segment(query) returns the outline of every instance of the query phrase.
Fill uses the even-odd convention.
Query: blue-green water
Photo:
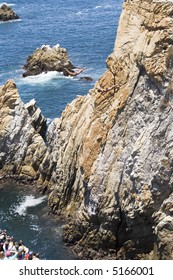
[[[41,196],[33,192],[33,190],[29,188],[24,187],[20,187],[13,184],[9,184],[8,186],[3,187],[0,191],[0,228],[7,230],[8,234],[14,237],[16,241],[23,240],[24,244],[33,252],[39,252],[41,259],[53,260],[64,259],[74,259],[76,258],[63,243],[61,236],[62,230],[62,225],[56,222],[53,218],[48,215],[47,200],[47,196]]]
[[[86,1],[80,0],[36,0],[32,0],[28,1],[24,0],[15,0],[10,4],[14,11],[20,16],[21,20],[14,22],[0,23],[0,84],[4,84],[7,79],[14,79],[19,89],[22,98],[24,102],[28,101],[33,98],[35,98],[45,117],[52,119],[59,116],[67,104],[73,100],[77,95],[85,95],[93,86],[96,81],[104,72],[106,68],[105,60],[113,50],[117,27],[122,4],[122,0],[90,0]],[[67,49],[71,61],[75,65],[88,68],[81,76],[89,76],[93,78],[93,82],[81,81],[69,78],[53,73],[49,73],[34,77],[22,78],[22,68],[26,61],[26,58],[37,48],[45,44],[54,45],[59,44]]]

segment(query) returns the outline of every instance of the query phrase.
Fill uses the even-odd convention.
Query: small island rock
[[[37,48],[27,59],[27,61],[24,67],[25,72],[23,73],[23,77],[31,76],[40,74],[44,72],[53,71],[63,72],[63,74],[67,76],[69,75],[67,71],[68,70],[73,71],[74,67],[72,63],[70,62],[67,51],[65,48],[61,48],[59,44],[52,47],[48,45],[44,45],[40,48]]]
[[[19,17],[8,5],[4,4],[0,7],[0,21],[6,21],[19,19]]]
[[[79,80],[89,81],[89,82],[93,81],[93,78],[92,78],[88,76],[84,76],[79,78],[81,79]]]

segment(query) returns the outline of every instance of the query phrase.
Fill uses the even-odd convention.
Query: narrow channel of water
[[[39,195],[35,193],[29,188],[17,186],[11,183],[2,188],[0,187],[0,228],[7,230],[8,234],[14,237],[17,242],[22,239],[24,243],[31,251],[35,252],[39,252],[41,259],[54,260],[65,260],[76,259],[76,256],[71,253],[64,245],[62,239],[62,229],[60,224],[59,224],[52,218],[48,214],[47,201],[47,197]]]

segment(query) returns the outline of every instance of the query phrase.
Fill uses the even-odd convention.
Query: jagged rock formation
[[[8,5],[4,4],[0,7],[0,21],[6,21],[19,19],[19,17]]]
[[[64,72],[64,75],[68,75],[66,69],[73,71],[74,66],[72,64],[69,59],[67,51],[65,48],[60,47],[59,43],[57,46],[51,47],[48,45],[44,45],[40,48],[36,49],[27,59],[27,61],[24,67],[25,72],[23,73],[23,77],[31,76],[33,75],[37,75],[43,72],[52,71]]]
[[[114,50],[107,62],[108,69],[87,96],[79,97],[67,106],[60,119],[53,121],[49,133],[50,145],[56,166],[52,172],[52,176],[56,184],[49,197],[49,203],[52,211],[58,215],[64,215],[71,220],[65,228],[64,239],[68,244],[75,244],[75,251],[86,258],[104,257],[105,252],[113,254],[117,258],[154,258],[169,259],[173,258],[173,218],[172,214],[173,204],[172,196],[173,188],[172,142],[173,132],[172,72],[173,48],[173,20],[172,15],[173,3],[168,1],[148,1],[128,0],[124,3]]]
[[[44,141],[42,137],[43,135],[45,138],[45,134],[42,133],[42,136],[36,132],[34,127],[36,126],[38,132],[43,131],[44,123],[42,120],[41,111],[37,115],[37,119],[33,117],[33,113],[36,109],[35,104],[36,103],[25,106],[21,100],[18,93],[15,83],[10,79],[4,86],[0,87],[0,176],[5,177],[9,175],[17,175],[21,177],[26,178],[30,180],[38,180],[40,176],[40,164],[43,160],[47,148]],[[31,114],[30,116],[29,111]]]
[[[37,133],[39,133],[44,139],[46,136],[47,126],[47,122],[46,118],[42,115],[40,108],[37,107],[36,102],[33,98],[31,101],[26,104],[25,103],[25,107],[28,111],[32,119],[32,123]]]
[[[173,259],[173,163],[172,159],[173,153],[173,83],[172,79],[173,69],[173,3],[168,1],[134,0],[128,0],[124,3],[114,50],[107,60],[108,69],[87,96],[80,96],[67,106],[60,119],[54,119],[48,130],[46,146],[41,136],[35,131],[33,120],[25,106],[20,100],[14,83],[10,82],[0,89],[1,118],[0,135],[1,167],[0,174],[4,174],[6,171],[32,177],[41,185],[49,189],[49,205],[52,212],[60,217],[65,217],[68,221],[64,229],[64,242],[74,245],[74,249],[82,258],[153,259]]]

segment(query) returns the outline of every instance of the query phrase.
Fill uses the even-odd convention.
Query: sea
[[[113,51],[119,18],[122,8],[123,0],[89,0],[85,1],[81,0],[16,0],[6,3],[19,15],[20,19],[15,21],[0,23],[0,85],[2,85],[9,79],[13,79],[18,88],[21,99],[26,103],[32,99],[35,99],[43,114],[47,119],[48,125],[55,118],[60,117],[67,104],[79,95],[86,95],[106,69],[106,60],[109,55]],[[64,245],[62,241],[62,224],[57,224],[51,219],[46,217],[46,212],[47,198],[35,195],[31,192],[27,192],[18,186],[10,184],[6,188],[0,189],[0,228],[5,228],[18,239],[24,239],[25,243],[29,246],[31,250],[40,252],[43,259],[75,259],[76,257]],[[28,56],[33,53],[35,49],[45,45],[53,46],[58,44],[67,49],[70,60],[76,66],[85,67],[86,71],[76,78],[68,77],[64,77],[61,73],[53,72],[48,72],[35,76],[23,78],[22,75],[24,65]],[[80,80],[82,76],[92,77],[93,81]]]

